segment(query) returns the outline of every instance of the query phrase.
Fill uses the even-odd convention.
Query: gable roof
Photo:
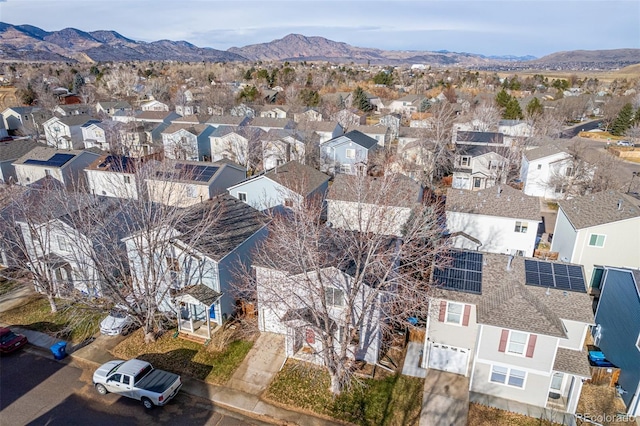
[[[521,191],[515,189],[507,185],[501,185],[477,191],[450,188],[447,192],[445,207],[446,212],[454,212],[521,219],[525,219],[535,221],[541,221],[540,205],[537,197],[528,196]]]
[[[4,161],[15,160],[21,157],[29,152],[36,147],[45,147],[45,145],[41,144],[36,141],[32,139],[27,139],[25,140],[15,140],[4,142],[0,142],[0,161]]]
[[[124,156],[108,155],[101,155],[101,156],[88,166],[87,166],[85,170],[93,170],[115,172],[131,174],[135,173],[139,160],[137,159]]]
[[[474,157],[478,157],[485,154],[490,153],[496,153],[504,158],[504,156],[497,151],[504,148],[497,146],[486,145],[474,144],[457,144],[458,151],[455,155],[461,155]]]
[[[492,132],[486,132],[464,131],[457,131],[456,136],[456,142],[484,143],[489,143],[504,144],[504,136],[502,133]]]
[[[164,129],[161,133],[166,134],[173,134],[181,130],[184,130],[194,135],[198,136],[207,129],[211,127],[210,126],[203,124],[178,123],[174,122]]]
[[[376,125],[362,125],[356,126],[359,132],[363,133],[382,134],[386,134],[388,131],[388,127],[384,125],[380,124]]]
[[[329,180],[329,176],[319,171],[314,168],[300,163],[296,161],[291,161],[267,172],[264,176],[269,179],[295,192],[301,193],[301,195],[305,196],[311,193]]]
[[[292,126],[293,121],[287,118],[279,118],[263,117],[257,116],[250,120],[247,125],[249,126],[260,127],[287,128]]]
[[[567,200],[562,200],[558,202],[560,207],[570,222],[576,230],[634,218],[640,217],[640,200],[632,196],[615,191],[608,190],[597,193],[585,195]]]
[[[207,120],[207,124],[218,125],[239,126],[249,120],[246,116],[228,116],[212,116]]]
[[[191,124],[205,124],[213,116],[209,115],[199,114],[194,115],[188,115],[177,118],[172,121],[172,123]]]
[[[155,171],[153,177],[146,178],[147,180],[181,182],[195,183],[201,185],[210,183],[220,176],[220,175],[226,167],[230,167],[239,168],[231,164],[226,164],[217,162],[213,163],[208,162],[196,161],[179,160],[171,163],[166,163],[166,167]]]
[[[338,174],[335,177],[327,196],[327,200],[336,200],[354,202],[360,202],[370,204],[403,207],[413,207],[420,202],[422,194],[422,189],[421,185],[412,179],[401,174],[390,175],[381,177],[361,176]]]
[[[59,150],[55,148],[47,146],[41,146],[37,146],[16,160],[13,164],[23,164],[43,166],[54,168],[62,167],[72,161],[79,155],[80,155],[85,151],[73,150]],[[57,154],[61,160],[54,162],[57,164],[46,164]],[[64,156],[65,161],[63,163],[60,154]]]
[[[569,155],[565,150],[552,143],[553,144],[547,144],[524,152],[524,156],[528,161],[532,161],[537,160],[548,157],[558,154],[563,153]]]
[[[563,338],[567,337],[561,318],[593,325],[594,319],[590,297],[585,293],[574,291],[564,291],[560,289],[526,285],[524,262],[525,258],[520,256],[512,257],[511,267],[507,269],[510,256],[501,254],[483,253],[482,280],[482,294],[476,294],[444,289],[440,286],[433,285],[433,296],[449,300],[477,305],[477,323],[515,330]]]
[[[337,141],[345,139],[354,143],[368,150],[377,145],[378,141],[375,139],[368,136],[363,133],[356,130],[351,131],[326,142],[327,144],[333,141]]]
[[[88,115],[72,115],[70,116],[66,116],[58,118],[59,122],[70,127],[75,126],[81,126],[87,124],[100,123],[100,121]]]
[[[222,194],[206,202],[200,203],[190,207],[184,218],[176,226],[176,230],[183,234],[178,238],[188,245],[217,261],[221,260],[267,224],[266,216],[247,204],[228,194]],[[192,230],[201,223],[202,218],[210,214],[216,218],[208,228],[205,234],[192,239]]]

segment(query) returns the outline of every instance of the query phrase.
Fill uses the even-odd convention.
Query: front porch
[[[222,294],[202,284],[185,287],[174,299],[178,310],[177,326],[178,324],[178,336],[185,339],[203,343],[210,339],[213,333],[220,328],[220,315],[218,302]]]

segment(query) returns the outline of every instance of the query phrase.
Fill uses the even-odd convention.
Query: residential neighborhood
[[[320,61],[174,62],[133,61],[47,66],[34,74],[26,61],[4,67],[2,85],[16,95],[0,112],[0,324],[28,337],[27,350],[54,356],[59,363],[98,367],[114,359],[139,359],[181,375],[181,384],[162,410],[178,405],[183,393],[235,409],[266,424],[385,424],[430,425],[547,424],[585,425],[597,411],[623,420],[640,416],[640,91],[640,78],[619,80],[471,71],[466,69],[332,63]],[[3,367],[21,356],[19,352],[2,359]],[[95,399],[102,388],[85,383]],[[379,400],[384,400],[390,417],[382,417]]]

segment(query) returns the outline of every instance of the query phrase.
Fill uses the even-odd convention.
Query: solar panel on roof
[[[452,258],[449,266],[435,269],[433,275],[434,281],[446,289],[467,292],[477,294],[481,294],[482,275],[482,254],[474,252],[455,251],[450,254]]]
[[[582,268],[578,266],[526,259],[525,262],[525,276],[527,285],[539,286],[579,292],[586,292]]]
[[[28,164],[35,165],[55,167],[60,167],[67,163],[70,160],[76,156],[72,154],[67,154],[55,153],[50,159],[46,160],[41,160],[29,159],[24,162],[24,164]]]
[[[184,164],[177,164],[175,168],[182,170],[184,174],[188,174],[186,177],[192,180],[201,182],[205,182],[209,181],[218,170],[220,168],[213,166],[200,165]]]

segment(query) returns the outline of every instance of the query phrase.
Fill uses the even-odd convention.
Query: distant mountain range
[[[487,56],[479,54],[450,52],[446,50],[434,51],[391,51],[372,48],[355,47],[345,43],[333,41],[322,37],[309,37],[297,34],[291,34],[271,42],[231,48],[226,51],[198,47],[185,41],[160,40],[148,43],[129,39],[114,31],[107,30],[87,32],[72,28],[49,32],[30,25],[14,25],[0,22],[0,60],[77,61],[81,62],[157,60],[228,62],[233,61],[311,61],[368,63],[382,65],[423,64],[438,66],[459,66],[483,69],[503,66],[508,68],[545,67],[582,67],[615,68],[640,62],[640,49],[627,49],[559,52],[537,59],[532,56]]]

